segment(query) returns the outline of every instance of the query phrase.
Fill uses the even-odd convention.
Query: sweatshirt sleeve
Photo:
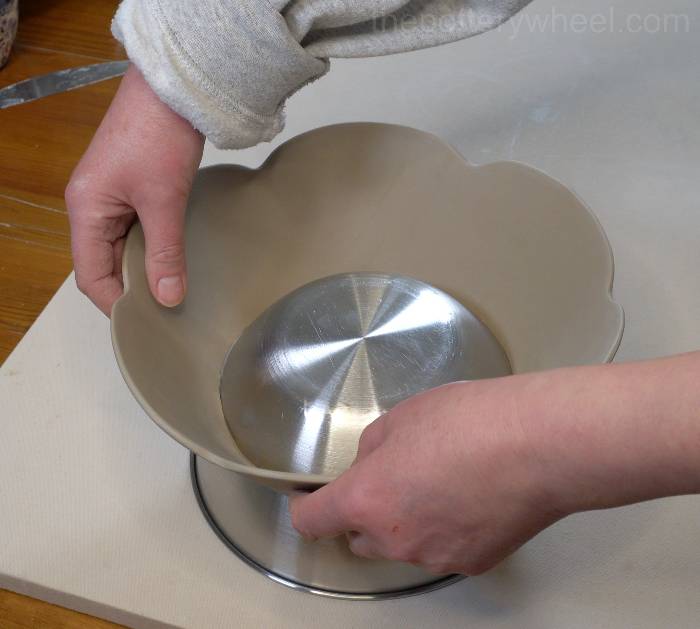
[[[151,87],[165,103],[190,122],[220,148],[242,148],[270,140],[282,130],[284,101],[294,92],[327,72],[331,57],[368,57],[420,49],[469,37],[496,27],[530,2],[526,0],[123,0],[115,16],[111,29]]]

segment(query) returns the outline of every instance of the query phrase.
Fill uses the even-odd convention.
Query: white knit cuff
[[[219,148],[244,148],[274,138],[284,127],[283,103],[290,94],[327,71],[328,61],[309,56],[288,33],[283,19],[266,0],[236,0],[221,3],[226,12],[219,23],[205,2],[169,3],[179,7],[167,6],[167,16],[159,0],[123,0],[112,22],[112,33],[124,46],[130,59],[140,70],[150,86],[163,102],[188,121]]]

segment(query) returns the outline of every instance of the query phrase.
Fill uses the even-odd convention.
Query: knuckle
[[[363,483],[356,483],[352,484],[348,490],[342,505],[346,517],[350,524],[362,527],[369,522],[372,515],[372,511],[370,501],[370,492],[367,491]]]
[[[359,450],[370,448],[379,443],[385,437],[387,426],[388,428],[389,415],[382,415],[366,426],[362,432],[359,441]]]
[[[178,265],[184,262],[185,253],[183,243],[173,243],[160,247],[151,254],[150,258],[153,263],[165,265]]]
[[[64,192],[64,197],[69,211],[73,208],[80,206],[89,195],[92,187],[92,184],[90,178],[82,176],[73,176],[68,183]]]
[[[378,428],[375,421],[364,428],[360,436],[358,444],[358,451],[361,452],[371,447],[371,445],[376,437],[377,436]]]

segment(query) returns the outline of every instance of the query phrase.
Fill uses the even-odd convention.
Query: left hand
[[[523,427],[523,391],[528,385],[528,377],[515,377],[451,384],[424,393],[403,402],[364,429],[355,462],[351,468],[332,483],[308,495],[294,497],[291,503],[292,523],[307,538],[331,537],[347,533],[351,550],[359,556],[411,562],[437,574],[456,573],[475,575],[489,569],[547,526],[565,515],[551,498],[548,481]]]
[[[202,156],[204,137],[158,98],[134,65],[127,71],[113,100],[89,147],[74,171],[65,192],[71,227],[71,239],[77,285],[107,316],[123,291],[122,272],[122,256],[129,229],[138,216],[143,228],[146,247],[145,269],[151,292],[163,306],[175,306],[184,300],[186,285],[184,230],[185,210],[190,190]]]

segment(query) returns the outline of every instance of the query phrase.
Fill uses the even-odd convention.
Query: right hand
[[[310,494],[294,496],[290,504],[293,525],[306,538],[313,539],[348,534],[351,552],[363,557],[397,560],[416,564],[435,574],[460,573],[473,576],[486,571],[548,525],[565,516],[550,488],[553,484],[543,471],[526,429],[523,417],[529,414],[526,394],[531,387],[527,378],[513,377],[445,385],[406,399],[363,430],[355,463],[340,478]]]
[[[361,436],[356,462],[339,478],[310,494],[294,496],[290,504],[293,525],[304,536],[311,539],[348,534],[351,550],[362,557],[379,557],[417,564],[432,572],[476,575],[491,567],[552,522],[575,512],[621,506],[655,498],[700,492],[700,352],[647,362],[578,367],[446,385],[406,399],[367,427]]]
[[[150,88],[136,67],[131,65],[90,145],[72,174],[65,193],[70,219],[73,256],[78,287],[109,317],[113,304],[123,291],[121,264],[126,234],[137,217],[141,220],[146,242],[146,273],[151,291],[156,299],[165,306],[175,306],[183,300],[186,288],[186,275],[184,237],[184,219],[186,203],[202,154],[204,139],[191,125],[162,102]]]

